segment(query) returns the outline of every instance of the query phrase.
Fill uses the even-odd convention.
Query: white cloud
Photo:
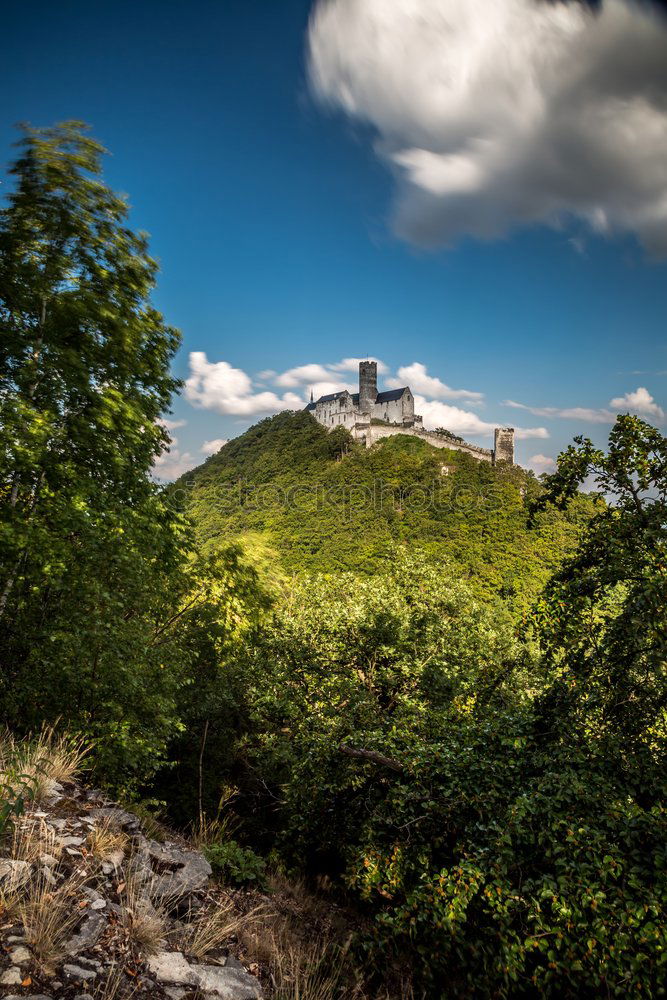
[[[209,456],[217,453],[229,440],[220,438],[206,441],[201,445],[200,450],[204,455]]]
[[[399,235],[419,245],[445,245],[467,234],[482,239],[497,237],[516,226],[538,223],[557,225],[574,215],[596,232],[634,231],[651,252],[667,255],[667,24],[648,5],[625,0],[604,0],[594,12],[584,3],[553,3],[522,0],[319,0],[311,18],[308,37],[310,82],[317,97],[377,130],[376,150],[397,176],[394,228]]]
[[[529,412],[533,415],[542,417],[570,419],[598,423],[613,423],[615,419],[615,414],[609,410],[580,407],[559,408],[555,407],[534,407],[511,400],[505,400],[502,405]]]
[[[225,361],[209,362],[204,352],[191,352],[189,359],[191,373],[185,384],[185,396],[194,406],[224,414],[243,416],[272,413],[284,409],[300,408],[303,404],[303,400],[292,392],[280,397],[272,391],[254,391],[251,378],[243,370],[235,368]]]
[[[409,385],[413,392],[429,395],[438,398],[464,399],[470,402],[481,402],[484,397],[484,393],[460,389],[452,389],[436,377],[428,374],[426,365],[414,361],[411,365],[398,367],[397,377],[387,378],[387,384],[393,388],[399,388],[405,385]]]
[[[429,400],[420,395],[415,395],[415,412],[422,415],[425,429],[433,429],[442,427],[455,433],[477,435],[491,435],[497,425],[483,420],[475,413],[442,402],[438,400]],[[515,428],[515,435],[517,439],[537,438],[548,438],[549,434],[545,427],[535,428]]]
[[[275,376],[273,380],[277,385],[287,388],[292,388],[318,381],[327,380],[331,375],[323,365],[310,363],[295,367],[288,370],[281,374]]]
[[[158,418],[156,422],[160,424],[169,432],[170,432],[186,425],[187,421],[183,419],[177,420],[171,420],[164,418]]]
[[[609,405],[621,410],[625,410],[653,417],[661,423],[665,421],[665,412],[655,401],[646,388],[642,387],[638,387],[635,391],[626,393],[622,397],[617,397],[611,400]]]
[[[556,466],[556,462],[553,458],[540,453],[538,453],[529,458],[527,462],[527,466],[539,474],[555,468]]]
[[[635,390],[610,400],[608,408],[571,407],[567,408],[549,407],[535,407],[511,400],[505,400],[503,405],[529,412],[536,416],[564,419],[570,419],[596,423],[614,423],[619,412],[630,412],[652,417],[662,423],[665,419],[665,414],[663,410],[655,401],[646,388],[639,387]]]
[[[387,365],[376,357],[370,356],[366,358],[346,358],[339,362],[328,366],[334,372],[343,371],[358,372],[359,362],[366,361],[375,361],[377,365],[377,370],[379,375],[385,375],[389,370]]]

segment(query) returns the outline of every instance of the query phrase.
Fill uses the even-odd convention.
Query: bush
[[[243,847],[232,839],[213,844],[204,848],[204,852],[216,875],[224,881],[237,886],[252,884],[258,887],[265,887],[266,865],[262,858],[251,849]]]

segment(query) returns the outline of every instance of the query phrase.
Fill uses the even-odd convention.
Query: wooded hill
[[[417,548],[430,558],[446,556],[462,567],[480,593],[500,595],[521,604],[537,593],[574,544],[599,501],[583,494],[564,512],[550,508],[531,519],[530,506],[543,489],[533,474],[519,467],[491,466],[454,450],[439,450],[418,439],[400,435],[384,440],[369,450],[355,443],[343,428],[329,433],[306,412],[284,412],[256,424],[173,485],[172,500],[187,510],[196,524],[200,544],[216,545],[236,540],[275,559],[285,573],[351,571],[371,575],[385,569],[398,543]]]

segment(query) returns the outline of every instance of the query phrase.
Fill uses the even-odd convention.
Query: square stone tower
[[[514,465],[514,428],[505,427],[507,428],[496,428],[494,434],[494,465],[502,461]]]
[[[372,413],[378,395],[377,386],[377,363],[373,361],[363,361],[359,363],[359,410],[363,413]]]

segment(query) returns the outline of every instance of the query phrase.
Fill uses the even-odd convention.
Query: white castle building
[[[377,392],[377,362],[363,360],[359,365],[359,393],[350,393],[347,389],[323,396],[316,400],[311,400],[306,409],[328,430],[341,426],[347,429],[355,439],[364,442],[368,448],[382,438],[398,434],[405,434],[422,438],[435,447],[464,451],[481,461],[514,463],[514,428],[495,428],[494,450],[486,449],[468,443],[450,433],[423,430],[423,417],[414,413],[414,397],[409,387]]]

